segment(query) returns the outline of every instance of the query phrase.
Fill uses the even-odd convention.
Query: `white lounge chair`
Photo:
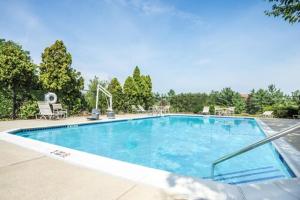
[[[209,107],[208,106],[204,106],[203,111],[202,110],[201,114],[210,114],[209,109]]]
[[[273,111],[266,111],[262,113],[261,116],[264,117],[273,118]]]
[[[140,105],[138,105],[138,112],[143,113],[148,112]]]
[[[233,115],[235,112],[235,107],[228,107],[226,110],[226,114],[229,115]]]
[[[139,111],[137,107],[135,106],[137,105],[131,105],[131,111],[134,113],[138,113]]]
[[[163,107],[163,113],[170,113],[170,105],[167,105]]]
[[[65,109],[63,109],[61,104],[52,104],[53,113],[60,117],[64,117],[65,119],[67,116],[67,110]]]
[[[48,116],[49,119],[53,119],[58,117],[58,115],[52,112],[50,105],[48,102],[38,102],[39,113],[36,116],[37,119],[39,115],[40,119],[42,118],[47,119]]]
[[[161,106],[159,106],[155,105],[150,108],[150,113],[153,115],[158,114],[156,115],[162,114],[162,111]]]

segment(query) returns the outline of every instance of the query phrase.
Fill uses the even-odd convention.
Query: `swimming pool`
[[[211,163],[215,160],[224,155],[232,152],[266,137],[254,119],[242,118],[226,118],[194,116],[165,116],[161,117],[92,124],[75,126],[69,126],[45,129],[25,130],[14,133],[16,135],[40,141],[65,147],[102,156],[148,167],[168,171],[179,175],[190,176],[200,178],[210,178]],[[216,168],[214,180],[234,184],[252,182],[271,179],[288,178],[293,176],[286,165],[285,165],[277,152],[271,144],[267,144],[258,148],[219,164]]]

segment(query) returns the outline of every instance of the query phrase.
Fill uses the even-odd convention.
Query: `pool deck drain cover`
[[[50,153],[60,157],[64,158],[70,155],[71,154],[63,151],[57,150],[51,152]]]

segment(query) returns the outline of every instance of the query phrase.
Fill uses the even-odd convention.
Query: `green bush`
[[[172,96],[170,99],[170,103],[173,109],[174,110],[178,112],[189,112],[198,113],[203,110],[203,106],[207,104],[208,99],[208,95],[204,93],[183,93]]]
[[[6,96],[3,92],[0,91],[0,119],[3,118],[9,118],[11,116],[12,110],[12,100],[9,98],[7,98],[7,94]]]
[[[215,113],[215,106],[214,105],[210,105],[209,108],[209,113],[212,115],[216,114]]]
[[[274,114],[276,117],[283,118],[291,118],[294,116],[292,115],[297,115],[299,111],[299,107],[296,105],[278,105],[274,107]]]
[[[35,117],[35,116],[38,112],[38,106],[36,101],[31,101],[33,100],[29,101],[28,101],[24,103],[23,104],[20,108],[20,117],[24,119],[32,118]]]
[[[200,104],[196,105],[195,105],[192,111],[194,113],[198,113],[202,112],[204,106]]]
[[[264,106],[263,109],[264,113],[266,111],[274,111],[275,110],[275,106]]]

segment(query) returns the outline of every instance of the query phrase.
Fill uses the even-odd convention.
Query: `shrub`
[[[275,110],[275,106],[264,106],[263,109],[264,113],[266,111],[274,111]]]
[[[216,114],[215,113],[215,106],[214,105],[210,105],[209,108],[209,113],[212,115]]]
[[[2,118],[6,118],[10,117],[10,116],[12,112],[12,100],[9,98],[7,98],[7,95],[3,94],[5,93],[0,91],[0,119]]]
[[[299,111],[297,110],[300,108],[296,105],[279,105],[274,107],[274,114],[276,117],[283,118],[291,118],[294,116],[292,115],[297,115]]]
[[[26,119],[35,117],[35,116],[38,112],[38,106],[36,101],[28,101],[24,103],[23,104],[20,108],[20,114],[21,118]]]

